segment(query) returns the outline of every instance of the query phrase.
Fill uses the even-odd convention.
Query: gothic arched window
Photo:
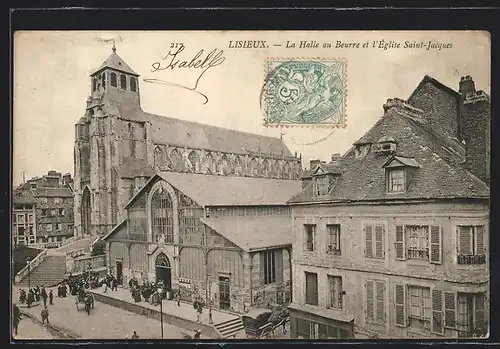
[[[120,78],[120,84],[121,89],[122,89],[126,90],[127,86],[127,80],[125,75],[121,75]]]
[[[244,175],[243,174],[243,165],[240,157],[238,155],[235,160],[235,173],[240,176]]]
[[[198,162],[198,156],[197,154],[194,150],[190,152],[188,156],[189,163],[191,164],[191,170],[194,172],[198,172],[198,167],[199,169]]]
[[[161,166],[163,162],[163,158],[161,149],[158,147],[156,147],[154,151],[154,168],[157,169]]]
[[[221,161],[222,173],[223,175],[227,175],[231,174],[231,169],[229,160],[227,155],[225,153],[222,157]]]
[[[117,77],[116,73],[112,72],[110,75],[111,82],[111,86],[116,87],[117,87]]]
[[[102,73],[101,77],[101,81],[103,88],[105,88],[106,80],[105,73]]]
[[[215,168],[215,164],[213,156],[211,153],[207,153],[205,157],[206,163],[206,168],[208,173],[212,174],[216,172]]]
[[[175,149],[171,152],[170,157],[172,162],[172,166],[175,171],[182,171],[183,167],[182,160],[182,158],[180,154],[177,150],[178,149]]]
[[[283,168],[283,178],[286,179],[290,179],[291,172],[291,168],[289,163],[287,162],[285,162],[285,164]]]
[[[137,86],[135,77],[131,77],[130,80],[130,87],[131,91],[135,91],[134,92],[137,90]]]
[[[167,191],[160,187],[159,189],[154,192],[151,202],[151,220],[152,242],[158,242],[159,238],[163,235],[165,236],[165,242],[169,243],[173,243],[174,239],[173,228],[173,206],[171,198]]]
[[[251,176],[257,176],[258,174],[258,164],[255,158],[252,158],[250,162],[249,169],[251,170],[249,171]]]
[[[281,170],[279,161],[275,161],[273,167],[273,173],[276,178],[281,178]]]

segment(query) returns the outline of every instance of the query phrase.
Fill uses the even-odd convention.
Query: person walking
[[[181,298],[180,291],[179,289],[176,294],[177,307],[178,305],[180,308],[180,302]]]
[[[49,292],[49,304],[52,305],[53,305],[53,293],[52,288]]]
[[[18,327],[20,320],[20,311],[17,305],[15,304],[13,304],[13,325],[14,335],[17,335],[18,333]]]
[[[194,335],[193,338],[194,339],[200,339],[201,335],[201,330],[199,329],[197,330],[196,330]]]
[[[35,299],[34,293],[32,289],[31,288],[28,292],[27,299],[27,307],[30,308],[31,308],[32,303],[34,303]]]
[[[197,322],[201,322],[201,318],[203,309],[203,305],[202,301],[198,301],[197,304]]]
[[[41,312],[42,321],[42,325],[46,324],[45,323],[49,324],[49,312],[46,305],[44,307]]]
[[[139,339],[140,338],[136,331],[135,330],[131,338],[134,339]]]
[[[46,291],[43,285],[40,292],[40,294],[42,299],[45,307],[47,306],[47,300],[48,296]]]

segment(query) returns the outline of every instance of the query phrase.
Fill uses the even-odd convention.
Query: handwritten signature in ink
[[[223,50],[215,49],[205,55],[205,51],[202,49],[190,60],[184,60],[179,58],[179,54],[184,50],[185,46],[181,45],[173,54],[170,50],[162,60],[163,62],[157,61],[152,64],[151,72],[155,73],[161,71],[178,69],[182,68],[197,69],[202,70],[192,87],[159,79],[153,78],[144,79],[143,81],[151,83],[173,86],[192,91],[200,95],[204,98],[204,104],[208,103],[208,97],[203,93],[197,90],[201,79],[206,72],[210,69],[220,65],[225,61],[224,53]]]

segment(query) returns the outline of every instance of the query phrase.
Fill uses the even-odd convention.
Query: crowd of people
[[[45,307],[47,304],[47,300],[49,300],[50,304],[53,304],[53,295],[52,290],[47,291],[43,285],[41,286],[37,285],[34,287],[29,289],[27,292],[23,289],[20,290],[19,301],[20,304],[26,304],[29,309],[33,304],[33,303],[43,301]]]
[[[175,299],[179,307],[180,305],[180,291],[175,291],[168,287],[164,285],[162,281],[158,281],[157,283],[152,283],[146,280],[140,285],[137,279],[133,277],[129,281],[129,288],[131,293],[132,299],[136,302],[140,302],[143,300],[153,305],[158,305],[162,299]]]

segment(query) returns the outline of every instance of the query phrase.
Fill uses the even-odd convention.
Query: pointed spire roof
[[[100,71],[105,68],[109,68],[112,69],[129,74],[137,76],[139,76],[139,74],[135,73],[130,66],[126,63],[124,61],[121,57],[116,54],[116,48],[113,42],[112,52],[113,51],[111,55],[106,59],[98,69],[94,71],[91,75],[93,75],[97,72]]]

